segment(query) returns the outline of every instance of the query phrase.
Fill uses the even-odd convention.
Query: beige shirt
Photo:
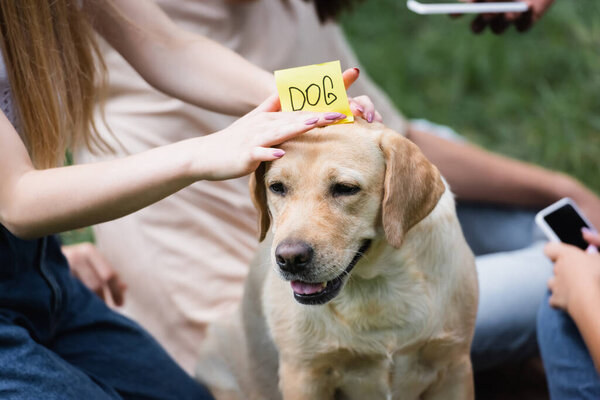
[[[257,246],[257,215],[249,198],[248,177],[220,182],[199,182],[151,206],[124,218],[96,226],[95,233],[98,246],[129,286],[122,311],[148,329],[176,360],[190,373],[193,369],[198,348],[208,322],[220,318],[233,309],[240,299],[249,262]],[[158,3],[181,27],[209,37],[227,46],[268,71],[340,59],[343,69],[360,66],[346,42],[340,29],[334,24],[320,25],[312,4],[299,0],[262,0],[236,3],[223,0],[162,0]],[[138,152],[176,141],[217,131],[234,122],[234,118],[194,107],[168,97],[149,87],[115,51],[106,46],[105,58],[110,72],[110,87],[106,107],[106,121],[127,151],[119,150],[118,156]],[[363,70],[358,81],[351,89],[351,95],[366,94],[373,100],[388,126],[403,132],[404,121],[383,93],[372,83]],[[85,152],[78,155],[78,162],[90,162],[116,157],[112,155],[97,156]],[[103,129],[105,138],[114,144],[114,139]]]

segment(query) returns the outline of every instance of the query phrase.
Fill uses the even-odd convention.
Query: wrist
[[[206,174],[203,161],[201,150],[202,148],[202,140],[205,137],[197,137],[190,139],[184,140],[176,143],[173,145],[178,147],[177,158],[179,161],[177,168],[178,168],[178,174],[181,178],[189,181],[192,183],[202,179],[204,174]]]
[[[220,158],[220,151],[224,146],[222,138],[222,130],[209,135],[194,138],[186,140],[181,143],[185,152],[183,164],[184,164],[185,176],[192,181],[191,183],[202,180],[217,180],[228,179],[226,174],[223,169],[224,168]]]

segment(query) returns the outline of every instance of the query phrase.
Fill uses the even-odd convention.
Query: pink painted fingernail
[[[336,120],[339,119],[346,118],[346,115],[338,112],[332,112],[324,115],[324,119],[330,121]]]
[[[278,157],[282,157],[285,153],[285,151],[281,149],[275,149],[272,154],[274,155],[272,156]]]
[[[364,111],[364,108],[360,105],[359,104],[355,104],[355,108],[361,113],[365,112]]]
[[[591,234],[592,232],[589,228],[585,227],[582,227],[581,230],[581,232],[587,234]]]
[[[367,120],[369,123],[373,122],[374,115],[373,112],[369,112],[367,115]]]
[[[311,118],[306,120],[305,123],[307,125],[311,125],[316,124],[319,120],[319,118],[318,118],[314,117],[316,118]]]

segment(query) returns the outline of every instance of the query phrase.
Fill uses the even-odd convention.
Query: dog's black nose
[[[299,272],[311,262],[313,255],[313,250],[311,246],[304,242],[295,240],[281,242],[277,247],[275,253],[276,261],[281,270],[292,273],[296,273]]]

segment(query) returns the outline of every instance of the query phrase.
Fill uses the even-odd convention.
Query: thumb
[[[256,162],[257,161],[261,162],[266,161],[273,161],[282,157],[286,152],[278,148],[271,148],[256,146],[251,152],[250,156],[252,161]]]
[[[280,101],[278,94],[273,94],[263,101],[260,105],[256,107],[252,113],[263,112],[276,112],[281,110],[281,106]]]
[[[345,70],[342,75],[345,87],[345,89],[347,89],[358,79],[360,72],[361,71],[357,68],[352,68]]]
[[[555,262],[564,250],[564,244],[557,242],[550,242],[545,245],[544,250],[544,254],[553,262]]]

